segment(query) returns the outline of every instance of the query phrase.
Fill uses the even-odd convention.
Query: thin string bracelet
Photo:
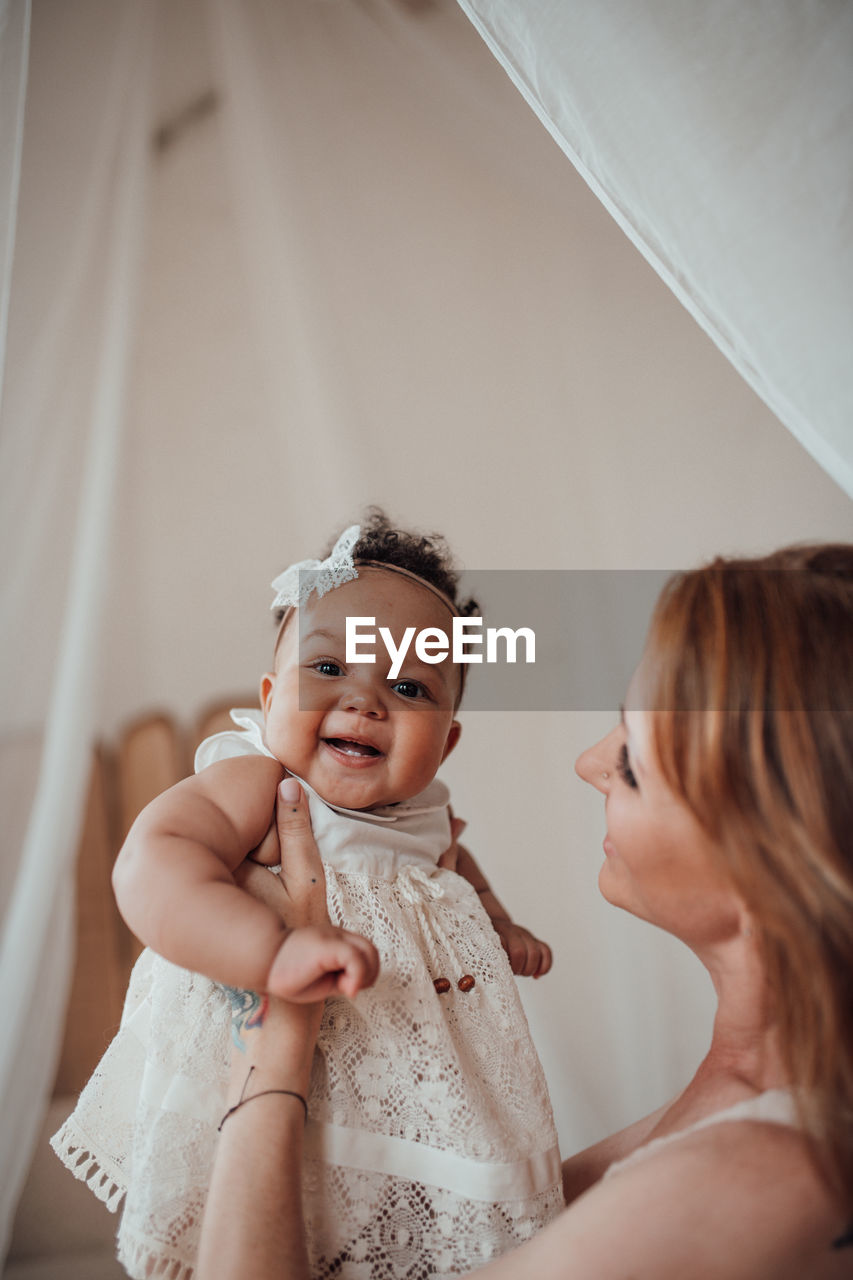
[[[258,1097],[274,1094],[294,1097],[299,1100],[304,1110],[306,1124],[308,1117],[308,1105],[306,1099],[298,1092],[285,1089],[273,1089],[263,1090],[246,1098],[244,1095],[250,1079],[255,1069],[254,1064],[249,1070],[237,1103],[228,1110],[223,1116],[218,1127],[217,1132],[221,1131],[226,1120],[241,1107]]]

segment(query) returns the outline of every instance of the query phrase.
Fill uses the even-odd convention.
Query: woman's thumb
[[[311,817],[306,793],[295,778],[287,777],[279,784],[276,808],[276,822],[281,850],[281,858],[283,867],[292,866],[294,857],[318,857],[311,825]]]
[[[292,777],[287,777],[279,784],[276,811],[276,820],[279,836],[282,846],[282,862],[288,853],[301,845],[303,836],[311,836],[310,814],[306,796],[298,781]]]
[[[296,813],[302,797],[302,791],[297,780],[292,777],[287,777],[279,784],[279,796],[284,806],[291,806],[291,811]]]
[[[281,873],[280,884],[291,901],[284,914],[288,924],[295,926],[311,923],[328,923],[325,887],[325,876],[317,844],[312,831],[308,797],[296,779],[288,777],[279,784],[276,812],[277,829],[281,848]]]

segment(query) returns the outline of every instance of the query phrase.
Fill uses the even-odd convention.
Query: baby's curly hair
[[[353,559],[389,564],[406,570],[422,578],[447,596],[461,616],[478,616],[480,611],[477,601],[473,598],[459,599],[459,571],[454,567],[452,555],[445,539],[439,534],[425,534],[397,527],[379,506],[369,506],[360,524],[360,536],[353,550]],[[321,558],[328,557],[335,544],[337,535],[328,542],[321,554]],[[280,624],[286,610],[282,608],[275,611],[276,624]]]
[[[424,534],[396,527],[380,507],[370,506],[360,526],[361,532],[353,551],[354,561],[369,560],[402,568],[421,577],[449,597],[461,616],[476,616],[479,612],[478,604],[473,598],[459,599],[459,571],[454,567],[452,555],[444,538],[438,534]],[[333,543],[325,550],[328,555]]]

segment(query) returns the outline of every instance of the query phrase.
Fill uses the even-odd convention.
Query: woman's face
[[[696,950],[739,933],[744,917],[744,906],[725,870],[714,841],[708,836],[684,801],[668,786],[655,759],[651,734],[653,712],[630,708],[635,677],[620,724],[576,760],[576,772],[604,795],[607,832],[604,844],[605,860],[599,875],[599,889],[609,902],[676,935]]]

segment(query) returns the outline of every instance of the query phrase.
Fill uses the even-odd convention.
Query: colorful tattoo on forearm
[[[245,1052],[246,1047],[242,1032],[262,1026],[268,1007],[268,997],[259,995],[253,991],[233,988],[223,984],[222,988],[228,998],[231,1007],[232,1025],[232,1041],[241,1052]]]

